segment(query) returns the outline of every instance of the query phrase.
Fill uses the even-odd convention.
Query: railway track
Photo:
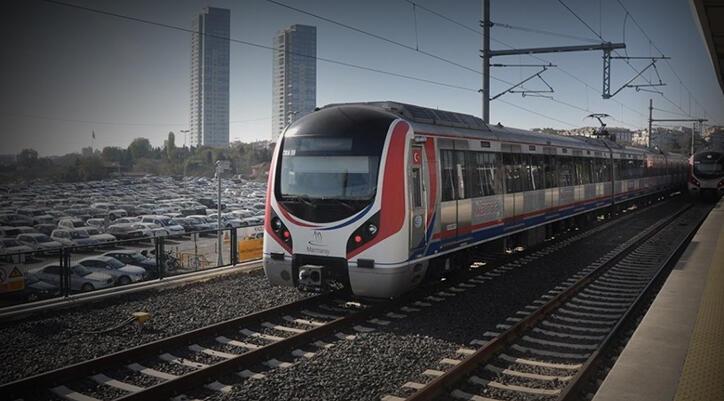
[[[683,250],[707,213],[702,208],[689,205],[649,227],[576,274],[563,285],[559,286],[497,326],[498,332],[481,333],[480,339],[471,341],[470,346],[459,349],[456,354],[442,360],[433,368],[422,371],[416,380],[405,383],[397,394],[384,396],[383,401],[416,401],[437,399],[482,401],[523,400],[572,400],[579,395],[582,387],[602,358],[603,352],[629,320],[638,317],[636,313],[649,291],[667,271],[667,267]]]
[[[182,392],[203,389],[214,392],[229,392],[233,386],[219,382],[231,374],[242,380],[264,379],[266,370],[283,369],[292,365],[287,360],[313,357],[317,352],[333,345],[335,341],[351,340],[359,333],[371,331],[396,319],[404,319],[409,315],[501,276],[538,258],[565,247],[623,220],[632,218],[639,212],[635,212],[585,231],[574,232],[519,255],[497,256],[475,262],[470,273],[388,302],[374,303],[349,302],[335,294],[323,294],[223,322],[98,358],[1,385],[0,391],[8,400],[61,399],[77,401],[189,399]]]

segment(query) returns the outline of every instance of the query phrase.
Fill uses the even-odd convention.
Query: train
[[[688,191],[694,196],[709,199],[719,199],[724,193],[724,153],[711,150],[704,150],[693,154],[689,159]]]
[[[469,115],[389,101],[360,103],[334,104],[321,107],[288,125],[275,146],[268,179],[263,248],[263,267],[271,285],[291,286],[306,290],[345,289],[358,297],[391,298],[411,290],[430,278],[438,278],[468,261],[471,251],[481,244],[566,221],[576,216],[624,205],[635,199],[686,190],[687,160],[684,156],[624,145],[604,139],[565,136],[528,131],[484,123],[482,119]]]

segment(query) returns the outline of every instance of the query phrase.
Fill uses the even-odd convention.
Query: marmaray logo
[[[319,231],[315,230],[313,233],[314,239],[314,241],[308,241],[308,244],[314,246],[318,246],[325,247],[326,245],[321,242],[323,239],[322,233]]]

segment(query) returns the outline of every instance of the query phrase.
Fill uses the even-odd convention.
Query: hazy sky
[[[168,132],[188,128],[191,34],[125,20],[35,0],[27,0],[4,5],[0,36],[2,43],[2,63],[0,109],[0,153],[15,153],[28,146],[37,149],[42,155],[67,153],[91,145],[91,131],[96,132],[95,146],[126,146],[135,137],[143,136],[160,146]],[[653,41],[670,59],[670,63],[685,85],[681,85],[666,62],[656,63],[666,87],[660,88],[666,96],[626,89],[610,100],[601,100],[601,51],[540,56],[562,67],[548,70],[542,76],[555,89],[554,100],[509,93],[491,104],[491,121],[522,128],[545,127],[565,128],[593,124],[585,117],[590,111],[610,113],[615,119],[608,124],[635,129],[647,126],[649,97],[654,100],[656,118],[676,118],[689,113],[722,125],[724,121],[724,98],[687,0],[621,0]],[[67,0],[85,6],[188,28],[194,15],[206,6],[231,8],[231,37],[270,46],[276,30],[295,23],[317,25],[318,56],[460,86],[470,90],[454,89],[318,61],[317,105],[356,101],[392,100],[480,115],[481,74],[476,73],[261,0],[227,1]],[[480,36],[418,8],[415,17],[411,4],[403,0],[278,0],[294,6],[429,52],[480,71]],[[271,138],[271,51],[231,42],[230,139],[248,141]],[[560,33],[576,37],[566,38],[496,26],[492,29],[494,49],[506,48],[495,39],[516,47],[575,45],[588,43],[577,38],[596,39],[594,35],[556,0],[492,0],[492,18],[495,22]],[[625,37],[630,56],[658,55],[632,21],[626,15],[616,0],[563,0],[608,41],[619,42]],[[480,17],[480,0],[418,0],[421,4],[469,26],[476,26]],[[612,90],[631,79],[635,72],[621,60],[612,61]],[[514,83],[534,72],[534,68],[492,68],[493,76]],[[496,63],[542,63],[529,56],[497,58]],[[493,79],[493,95],[505,89],[507,85]],[[636,59],[630,62],[640,70],[648,61]],[[530,81],[529,89],[545,88],[542,82]],[[533,110],[547,117],[522,110],[503,102]],[[658,80],[653,72],[644,74],[649,79]],[[591,88],[570,77],[567,72],[588,84]],[[183,134],[177,134],[177,144],[183,144]]]

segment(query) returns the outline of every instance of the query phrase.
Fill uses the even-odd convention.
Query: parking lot
[[[163,243],[164,276],[210,268],[231,263],[233,230],[238,240],[259,237],[265,205],[266,183],[237,179],[222,179],[221,214],[221,228],[217,219],[217,182],[206,178],[175,178],[145,176],[84,183],[28,184],[0,188],[0,266],[18,268],[27,284],[39,281],[48,292],[58,285],[42,273],[46,266],[63,264],[60,249],[64,249],[68,265],[72,267],[80,262],[91,266],[88,258],[122,250],[141,252],[148,258],[142,265],[149,271],[145,278],[156,278],[158,273],[155,260],[158,243]],[[222,230],[221,257],[219,262],[217,231]],[[0,295],[6,295],[13,290],[5,285],[0,288]],[[24,293],[32,290],[24,287]]]

